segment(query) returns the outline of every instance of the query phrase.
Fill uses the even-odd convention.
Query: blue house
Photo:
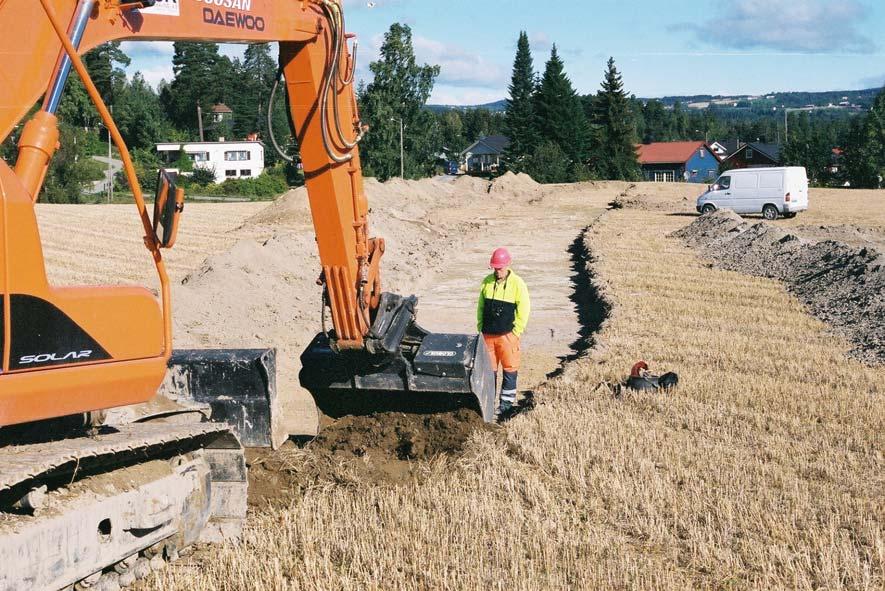
[[[710,146],[704,142],[694,141],[687,142],[662,142],[637,145],[638,157],[645,180],[656,182],[680,182],[709,183],[718,177],[720,160]]]

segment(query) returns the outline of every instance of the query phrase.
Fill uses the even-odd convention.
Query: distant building
[[[657,182],[683,182],[704,183],[715,179],[718,175],[720,161],[709,145],[699,141],[687,142],[662,142],[637,145],[638,157],[645,180]]]
[[[232,119],[233,115],[232,109],[223,103],[220,103],[213,106],[211,110],[212,112],[212,118],[213,122],[218,123],[231,119]]]
[[[169,164],[175,164],[180,159],[182,152],[188,156],[194,164],[194,168],[202,168],[214,170],[216,182],[221,183],[228,179],[243,178],[252,178],[260,176],[264,169],[264,145],[257,141],[233,141],[228,142],[159,143],[155,146],[162,162]]]
[[[472,174],[492,173],[497,172],[500,167],[503,156],[511,141],[507,136],[496,135],[482,138],[460,153],[460,159],[464,166],[465,171]]]
[[[709,145],[711,149],[721,161],[732,155],[745,144],[738,139],[730,139],[728,140],[724,140],[711,142]]]
[[[751,142],[743,146],[724,161],[726,168],[744,168],[775,167],[782,165],[781,154],[781,147],[777,144],[767,144]]]

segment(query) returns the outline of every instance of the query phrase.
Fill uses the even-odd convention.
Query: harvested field
[[[853,354],[864,361],[885,363],[885,255],[870,246],[854,247],[832,240],[812,242],[771,224],[760,222],[751,225],[732,211],[717,211],[699,218],[689,226],[678,231],[674,235],[697,247],[723,267],[783,281],[799,298],[815,316],[833,326],[855,343]]]
[[[369,422],[332,431],[318,445],[252,459],[252,469],[266,485],[263,499],[256,499],[242,544],[214,548],[197,561],[177,563],[141,586],[145,589],[449,589],[630,588],[875,589],[885,587],[885,368],[867,366],[846,356],[853,346],[814,317],[780,282],[713,267],[670,233],[691,223],[697,189],[683,185],[591,183],[491,196],[471,179],[460,179],[459,194],[407,185],[423,214],[371,195],[375,217],[391,237],[408,226],[386,264],[403,272],[403,286],[423,297],[419,319],[466,330],[475,286],[485,270],[489,244],[510,240],[520,245],[515,255],[540,310],[525,338],[539,358],[526,357],[527,388],[538,406],[495,429],[475,429],[431,459],[394,457],[400,436],[380,437]],[[811,192],[813,211],[775,226],[840,224],[869,228],[885,221],[885,199],[880,192]],[[669,394],[612,394],[604,384],[622,380],[636,359],[646,359],[654,370],[679,372],[680,387]],[[253,219],[236,231],[298,244],[309,227],[270,227]],[[611,308],[589,350],[545,382],[544,374],[573,353],[605,305]],[[866,198],[867,212],[862,220],[848,202]],[[310,264],[298,257],[305,276],[291,279],[296,284],[311,281]],[[410,277],[411,250],[426,272]],[[598,215],[605,204],[621,198],[624,208]],[[242,269],[253,257],[237,264],[216,251],[217,260]],[[362,457],[347,441],[368,440]],[[404,212],[384,219],[385,208]],[[407,242],[417,228],[422,241]],[[198,271],[188,283],[198,287]],[[256,340],[267,328],[257,325]]]

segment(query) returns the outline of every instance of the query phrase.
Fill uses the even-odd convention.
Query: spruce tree
[[[584,112],[582,103],[565,72],[563,63],[554,44],[534,101],[534,106],[537,118],[539,140],[557,144],[568,157],[570,168],[582,167],[588,155],[589,128]],[[560,179],[564,181],[571,179]]]
[[[524,168],[527,159],[532,153],[537,145],[537,137],[533,95],[534,97],[536,83],[530,46],[527,33],[523,31],[519,37],[507,103],[505,119],[505,131],[511,142],[505,153],[507,165],[510,169],[518,171]]]
[[[610,180],[638,180],[641,176],[636,152],[635,123],[628,96],[624,90],[621,76],[615,65],[614,58],[609,58],[605,77],[595,101],[594,124],[596,131],[592,157],[592,168],[599,178]]]

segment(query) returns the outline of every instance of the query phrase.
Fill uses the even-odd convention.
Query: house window
[[[654,171],[654,182],[674,182],[674,171]]]
[[[209,162],[209,152],[195,152],[193,153],[189,153],[188,155],[193,162]]]
[[[236,170],[232,170],[228,169],[229,170],[225,170],[225,176],[230,178],[235,177],[237,176],[236,172],[238,172]]]
[[[697,169],[693,169],[692,171],[691,169],[691,177],[693,178],[697,178],[698,174],[699,171]]]
[[[240,171],[240,176],[243,177],[247,177],[247,178],[252,176],[251,171],[247,169],[243,169],[241,170]]]
[[[753,149],[749,148],[746,151],[746,159],[748,160],[752,160],[754,155],[754,153]]]
[[[249,151],[226,151],[224,157],[225,161],[246,161],[250,160],[250,155]]]
[[[706,157],[705,156],[705,150],[703,149],[699,149],[699,156],[702,158]]]

